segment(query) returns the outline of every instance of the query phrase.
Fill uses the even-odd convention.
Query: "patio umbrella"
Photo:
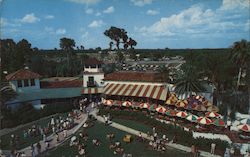
[[[160,113],[164,113],[168,110],[166,108],[160,105],[155,109],[155,110]]]
[[[148,103],[141,103],[140,102],[139,107],[143,109],[144,108],[145,109],[149,109],[150,108],[150,104]]]
[[[212,104],[212,103],[207,100],[203,101],[202,104],[206,107],[214,106]]]
[[[212,123],[212,120],[206,117],[200,117],[196,120],[201,124],[205,124],[208,125]]]
[[[206,107],[202,105],[197,105],[194,109],[194,110],[201,111],[206,111]]]
[[[154,104],[150,106],[149,110],[151,111],[155,111],[158,106],[159,105]]]
[[[213,122],[213,125],[220,126],[225,126],[225,123],[222,119],[218,118],[219,119],[215,119]]]
[[[218,107],[217,107],[213,105],[209,107],[208,106],[207,111],[209,111],[212,112],[210,111],[217,112],[219,111]]]
[[[179,112],[178,113],[177,111],[176,116],[182,118],[186,118],[188,115],[186,112],[182,111]]]
[[[105,100],[104,104],[108,106],[112,106],[114,101],[112,100]]]
[[[198,116],[190,114],[190,115],[186,117],[186,119],[192,122],[197,122]]]
[[[168,110],[164,113],[168,116],[176,116],[176,111],[174,110]]]
[[[246,124],[250,125],[250,119],[244,118],[246,119],[242,119],[240,122],[240,123],[245,124]]]
[[[132,106],[132,103],[129,101],[124,101],[122,104],[122,106],[128,107]]]
[[[168,99],[166,100],[166,104],[169,105],[175,105],[178,100],[177,96],[175,95],[177,94],[171,93],[170,94],[170,95]]]
[[[210,118],[219,117],[222,116],[216,112],[208,112],[204,115],[207,117],[212,117]]]
[[[188,104],[188,101],[186,100],[180,100],[174,105],[178,108],[186,108]]]
[[[247,124],[243,124],[236,127],[240,128],[239,129],[245,132],[250,132],[250,126]]]

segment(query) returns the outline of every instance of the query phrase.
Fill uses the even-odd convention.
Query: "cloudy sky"
[[[37,47],[43,49],[52,49],[59,46],[59,38],[66,37],[72,38],[76,41],[76,45],[83,45],[87,48],[95,48],[99,46],[103,48],[108,48],[109,39],[102,33],[111,26],[115,26],[123,28],[127,31],[129,36],[135,39],[138,43],[137,48],[218,48],[229,47],[235,41],[242,39],[250,40],[249,30],[250,26],[250,13],[249,0],[0,0],[0,13],[1,39],[12,38],[16,41],[20,40],[24,38],[31,42],[33,47]]]

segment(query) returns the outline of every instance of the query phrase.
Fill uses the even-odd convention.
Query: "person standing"
[[[210,153],[213,154],[215,153],[215,150],[216,144],[214,143],[211,144],[211,149]]]

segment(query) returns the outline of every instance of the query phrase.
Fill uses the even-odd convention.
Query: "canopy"
[[[192,122],[197,122],[198,116],[190,114],[190,115],[186,117],[186,119]]]
[[[204,115],[207,117],[212,117],[210,118],[219,117],[222,116],[216,112],[208,112]]]
[[[132,106],[132,103],[129,101],[124,101],[122,104],[122,106],[128,107]]]
[[[160,113],[164,113],[168,110],[166,108],[160,105],[155,109],[155,110]]]
[[[201,124],[205,124],[208,125],[212,123],[212,120],[206,117],[200,117],[196,120]]]
[[[178,113],[177,111],[176,116],[182,118],[186,118],[188,115],[186,112],[182,111],[179,112]]]
[[[250,126],[248,124],[245,124],[237,126],[239,129],[245,132],[250,132]]]
[[[162,85],[150,85],[132,84],[126,84],[108,83],[104,88],[103,93],[107,95],[117,95],[126,96],[150,98],[166,101],[167,97],[167,89]]]
[[[213,125],[220,126],[225,126],[225,122],[221,119],[216,119],[213,121]]]

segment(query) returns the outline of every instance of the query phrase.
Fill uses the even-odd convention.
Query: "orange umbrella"
[[[174,105],[178,108],[186,108],[188,104],[188,101],[186,100],[180,100]]]

